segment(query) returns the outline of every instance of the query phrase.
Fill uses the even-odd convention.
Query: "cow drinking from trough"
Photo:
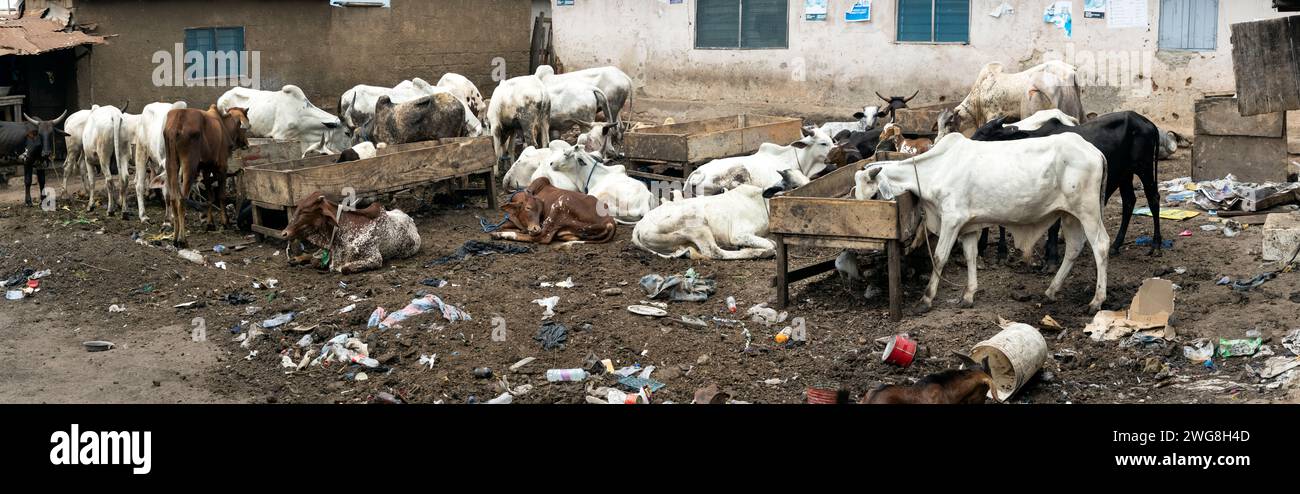
[[[1066,241],[1066,255],[1045,296],[1054,301],[1085,241],[1091,245],[1097,268],[1096,291],[1089,308],[1099,311],[1106,295],[1107,245],[1109,241],[1102,219],[1101,195],[1106,163],[1105,155],[1078,135],[1068,133],[1037,139],[1003,142],[981,142],[968,139],[959,134],[949,134],[925,154],[902,161],[885,161],[855,173],[856,199],[891,199],[908,191],[917,197],[929,231],[940,234],[933,253],[933,273],[919,310],[931,309],[945,264],[957,240],[961,240],[967,261],[968,281],[961,303],[971,307],[977,286],[975,257],[979,233],[984,226],[1003,225],[1017,238],[1027,239],[1031,246],[1055,221],[1062,220]]]
[[[298,86],[286,85],[276,92],[237,87],[230,89],[218,99],[217,108],[224,113],[233,108],[243,108],[249,124],[248,136],[300,141],[304,157],[312,153],[327,154],[338,154],[353,144],[339,118],[313,105]]]
[[[246,128],[249,124],[247,115],[242,108],[231,108],[223,114],[214,106],[205,111],[186,108],[169,110],[164,127],[164,142],[166,150],[166,199],[172,216],[174,231],[173,244],[179,247],[186,246],[186,233],[184,200],[199,173],[204,173],[208,194],[207,221],[209,229],[214,226],[212,211],[214,205],[219,209],[223,226],[229,223],[224,206],[225,200],[226,166],[230,155],[234,150],[247,148]]]
[[[1105,155],[1107,168],[1103,204],[1116,190],[1120,191],[1123,209],[1121,224],[1110,250],[1110,255],[1117,255],[1124,240],[1136,201],[1133,179],[1134,175],[1141,181],[1153,219],[1153,243],[1150,253],[1158,256],[1161,241],[1159,209],[1160,201],[1156,175],[1157,154],[1161,139],[1159,129],[1149,120],[1138,113],[1127,111],[1106,114],[1079,125],[1052,110],[1039,112],[1022,123],[1004,124],[1005,118],[995,120],[980,127],[972,136],[972,140],[991,141],[1004,141],[1033,138],[1068,133],[1077,134]],[[1048,264],[1057,259],[1056,245],[1057,229],[1053,228],[1049,233],[1046,249]],[[999,252],[1005,251],[1004,242],[1000,243]]]
[[[385,260],[407,258],[415,255],[420,250],[421,240],[413,219],[400,210],[386,210],[380,203],[373,203],[363,209],[345,209],[325,197],[323,193],[318,191],[310,194],[297,203],[293,218],[281,235],[285,239],[303,239],[320,248],[328,249],[330,256],[329,271],[345,274],[380,268]]]
[[[64,111],[60,116],[53,120],[40,120],[24,114],[25,122],[0,122],[0,155],[16,155],[24,170],[25,205],[29,206],[33,205],[30,189],[33,173],[38,178],[38,195],[43,200],[45,196],[45,172],[51,161],[54,150],[54,137],[67,134],[55,127],[63,122],[68,113]]]
[[[556,240],[569,243],[603,243],[612,240],[617,232],[613,215],[603,214],[596,198],[583,193],[560,189],[552,185],[547,177],[539,177],[526,188],[513,194],[508,203],[501,206],[508,216],[508,223],[501,229],[491,233],[491,238],[548,244]]]

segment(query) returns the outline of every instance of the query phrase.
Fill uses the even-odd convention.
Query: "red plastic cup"
[[[917,348],[917,343],[907,338],[906,336],[899,334],[891,341],[887,345],[882,355],[882,361],[904,367],[908,367],[913,361]]]

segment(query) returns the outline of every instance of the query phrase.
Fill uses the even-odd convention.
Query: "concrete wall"
[[[1041,20],[1047,0],[1006,0],[1016,11],[997,19],[988,15],[1004,0],[971,0],[971,41],[969,45],[896,43],[896,0],[874,0],[871,22],[845,23],[842,16],[854,0],[830,0],[830,19],[822,22],[803,21],[803,1],[789,2],[789,49],[751,50],[693,50],[695,0],[672,4],[665,0],[579,0],[574,6],[553,7],[557,56],[571,69],[617,64],[636,80],[647,97],[764,102],[776,105],[834,107],[847,110],[878,102],[872,91],[890,96],[922,91],[914,106],[962,99],[985,62],[1003,62],[1011,71],[1029,67],[1053,57],[1081,66],[1081,75],[1090,79],[1084,89],[1085,110],[1100,113],[1126,108],[1144,113],[1163,126],[1188,131],[1192,125],[1193,101],[1206,91],[1233,91],[1230,34],[1230,23],[1279,16],[1266,0],[1220,0],[1217,50],[1208,52],[1157,51],[1160,0],[1149,0],[1149,28],[1109,29],[1105,20],[1083,18],[1083,0],[1073,0],[1073,38],[1067,39],[1062,30]],[[1091,70],[1085,67],[1091,59],[1101,68]]]
[[[486,96],[497,86],[492,80],[493,58],[503,57],[509,76],[527,72],[531,5],[527,0],[392,0],[391,8],[333,8],[324,0],[259,1],[255,0],[200,1],[77,0],[76,20],[82,24],[98,24],[96,34],[116,35],[78,63],[79,104],[83,109],[94,103],[119,105],[129,99],[134,110],[152,101],[186,100],[192,106],[207,107],[229,87],[157,87],[152,81],[157,65],[152,58],[157,51],[173,52],[175,43],[183,43],[185,27],[245,26],[245,49],[260,51],[260,81],[262,89],[277,89],[286,84],[298,84],[315,104],[329,111],[335,110],[341,93],[356,84],[391,85],[418,76],[434,84],[447,71],[468,76]]]

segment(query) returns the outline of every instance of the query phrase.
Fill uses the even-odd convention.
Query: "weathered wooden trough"
[[[268,138],[249,138],[249,148],[233,151],[227,162],[227,174],[235,174],[244,168],[272,163],[289,161],[300,158],[302,154],[300,142],[295,140],[279,140]]]
[[[931,137],[937,134],[936,124],[939,115],[943,110],[955,108],[959,103],[942,103],[923,107],[899,109],[895,111],[896,120],[894,123],[901,127],[905,135]],[[884,120],[879,125],[884,126]]]
[[[674,181],[687,176],[699,165],[715,159],[743,155],[756,152],[761,144],[768,142],[784,145],[801,138],[802,119],[748,114],[738,115],[643,128],[626,133],[623,140],[623,155],[634,164],[652,168],[680,170],[681,177],[674,177],[658,173],[637,170],[638,166],[629,167],[628,174],[657,180]]]
[[[359,199],[446,181],[454,188],[462,179],[483,174],[490,208],[496,209],[496,181],[493,177],[495,162],[492,141],[486,137],[454,138],[390,146],[383,149],[373,158],[337,164],[338,155],[322,156],[252,166],[244,169],[239,179],[239,189],[253,207],[253,231],[261,235],[278,236],[279,229],[268,226],[265,221],[269,212],[284,212],[291,219],[297,202],[314,191],[321,191],[334,200],[342,200],[344,188],[351,188]]]
[[[777,247],[777,290],[779,306],[783,308],[789,303],[789,284],[834,270],[834,258],[790,271],[788,260],[788,246],[794,245],[857,250],[885,250],[887,254],[890,316],[896,320],[901,318],[901,260],[904,242],[912,238],[919,226],[919,210],[912,195],[906,194],[892,201],[854,199],[850,193],[855,184],[854,173],[876,161],[907,159],[912,155],[881,151],[876,156],[838,169],[803,186],[771,200],[769,232],[774,236]]]

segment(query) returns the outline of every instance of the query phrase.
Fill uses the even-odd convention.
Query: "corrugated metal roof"
[[[21,19],[0,19],[0,55],[33,55],[88,44],[104,44],[104,37],[91,35],[78,31],[64,31],[64,27],[58,22],[39,17],[38,12],[28,12]]]

